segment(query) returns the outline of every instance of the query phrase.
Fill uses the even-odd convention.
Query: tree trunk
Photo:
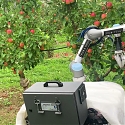
[[[29,84],[29,81],[26,77],[25,79],[25,75],[23,71],[20,73],[19,72],[20,82],[20,86],[23,87],[24,91],[25,90],[28,88]]]
[[[48,54],[48,58],[52,58],[53,56],[53,51],[49,51],[47,52]]]

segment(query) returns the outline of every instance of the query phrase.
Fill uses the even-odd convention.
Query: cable
[[[68,48],[67,46],[63,47],[53,49],[43,50],[40,51],[52,51],[61,49]]]
[[[81,32],[81,33],[77,41],[77,42],[81,41],[79,40],[84,37],[85,33],[89,31],[91,29],[98,29],[98,27],[89,27],[87,28]]]
[[[79,40],[84,37],[86,32],[87,32],[91,29],[100,29],[97,27],[89,27],[87,28],[81,32],[81,33],[77,41],[77,42],[81,41]],[[90,48],[91,47],[101,42],[103,38],[102,36],[96,43],[94,43],[90,44]]]
[[[108,37],[108,39],[110,39],[114,45],[115,40],[111,37]],[[110,58],[112,58],[112,56],[113,44],[112,47],[110,50]]]
[[[103,37],[101,37],[97,42],[90,44],[90,48],[91,47],[98,44],[98,43],[102,42]]]
[[[77,41],[77,42],[81,41],[79,40],[84,37],[85,33],[91,29],[100,29],[97,27],[88,27],[90,28],[86,28],[86,29],[82,31]],[[97,42],[90,44],[90,48],[91,47],[100,43],[104,37],[101,37]],[[42,51],[52,51],[61,49],[68,48],[67,46],[65,47],[55,48],[55,49],[41,50]],[[113,43],[113,38],[112,37],[107,37],[111,40],[112,40]]]
[[[110,36],[107,38],[110,39],[114,44],[114,41],[112,37]]]

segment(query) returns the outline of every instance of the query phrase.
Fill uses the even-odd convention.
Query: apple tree
[[[20,78],[20,84],[24,89],[27,88],[28,84],[29,84],[29,80],[25,78],[24,70],[29,70],[34,67],[43,60],[44,56],[44,53],[40,51],[43,50],[45,46],[47,46],[46,40],[50,39],[49,38],[48,34],[46,33],[42,30],[45,24],[43,19],[42,18],[41,14],[42,10],[42,2],[39,0],[14,0],[8,1],[10,0],[3,0],[5,1],[0,1],[0,29],[1,33],[0,36],[1,40],[0,45],[0,52],[1,50],[0,57],[0,68],[10,68],[14,74],[18,73]]]

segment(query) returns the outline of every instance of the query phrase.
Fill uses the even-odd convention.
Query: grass
[[[32,69],[29,71],[25,71],[26,78],[28,78],[32,84],[39,81],[40,82],[48,81],[53,80],[68,81],[72,81],[72,75],[69,69],[69,65],[71,61],[70,62],[70,57],[62,57],[60,58],[53,58],[44,60],[43,63],[42,63],[38,65],[33,69]],[[11,87],[19,87],[19,78],[17,73],[16,75],[12,73],[12,71],[6,68],[5,70],[1,70],[0,73],[0,89],[7,89]],[[57,50],[56,53],[57,55],[59,52],[59,50]],[[70,50],[67,50],[67,52],[70,52]],[[60,52],[63,53],[63,52],[64,51]]]

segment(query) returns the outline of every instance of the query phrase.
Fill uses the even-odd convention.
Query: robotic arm
[[[84,81],[85,81],[85,76],[83,72],[83,68],[81,63],[82,59],[86,53],[86,52],[90,46],[91,42],[91,41],[96,40],[101,37],[114,34],[115,38],[116,51],[115,52],[115,59],[118,64],[120,68],[123,68],[125,63],[125,54],[123,50],[122,51],[122,47],[121,42],[122,42],[121,37],[121,33],[125,31],[125,25],[114,24],[112,28],[102,29],[97,29],[93,28],[87,31],[85,34],[83,42],[78,52],[74,61],[70,64],[70,68],[74,75],[73,80],[74,81],[79,81],[77,80]]]

